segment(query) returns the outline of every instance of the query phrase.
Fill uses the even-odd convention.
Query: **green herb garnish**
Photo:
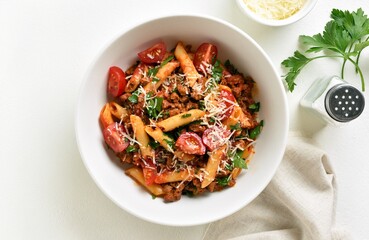
[[[164,139],[164,140],[168,145],[172,150],[174,146],[174,140],[167,138]]]
[[[369,19],[360,7],[356,12],[352,12],[335,9],[332,10],[331,15],[332,20],[326,24],[323,33],[310,36],[301,35],[299,39],[302,43],[309,47],[305,53],[317,53],[322,52],[323,54],[310,57],[306,56],[299,51],[295,51],[293,56],[286,59],[282,62],[283,66],[289,69],[289,72],[284,76],[288,87],[288,90],[292,92],[296,84],[295,82],[296,78],[301,71],[307,64],[316,59],[325,58],[342,58],[343,60],[341,71],[341,78],[344,78],[344,71],[347,61],[352,63],[360,77],[362,91],[365,91],[365,85],[363,73],[359,65],[360,56],[363,49],[369,46]]]
[[[233,164],[233,166],[239,168],[246,169],[248,168],[246,162],[244,158],[242,158],[243,151],[239,150],[237,150],[235,154],[234,154],[232,158]]]
[[[150,68],[148,71],[148,77],[150,78],[155,77],[159,69],[159,66],[155,66],[157,67]]]
[[[254,128],[250,130],[249,135],[250,138],[252,139],[256,139],[261,132],[264,125],[264,121],[262,121],[264,120],[260,121],[259,125]]]
[[[164,60],[162,62],[160,65],[161,67],[165,65],[173,59],[175,57],[172,55],[168,57]]]
[[[126,148],[126,152],[129,153],[135,152],[138,150],[133,146],[131,145]]]
[[[160,143],[156,141],[152,140],[154,141],[149,141],[149,146],[154,149],[158,148],[160,145]]]
[[[230,129],[233,130],[237,131],[242,130],[241,125],[240,127],[240,122],[238,122],[234,125],[230,125]]]
[[[227,59],[224,64],[224,65],[226,68],[232,75],[239,74],[239,72],[230,61],[231,60]]]
[[[248,108],[250,109],[252,113],[259,112],[260,108],[260,102],[255,102],[257,103],[254,103],[250,105],[249,106]]]
[[[192,114],[189,113],[181,115],[181,118],[187,118],[191,116],[191,115]]]
[[[130,102],[135,104],[138,103],[138,97],[141,92],[140,93],[140,89],[136,89],[138,90],[134,91],[130,97],[128,97],[128,99]]]
[[[219,60],[216,60],[213,66],[212,65],[211,77],[208,82],[206,88],[205,92],[206,91],[213,89],[215,87],[220,83],[222,75],[223,70],[221,66],[221,64]]]
[[[162,116],[161,112],[162,108],[163,97],[155,97],[154,98],[150,98],[146,103],[146,109],[148,114],[150,118],[154,118],[156,119]]]
[[[229,177],[221,177],[223,178],[218,178],[217,180],[217,184],[221,186],[228,186],[229,180],[230,180]]]

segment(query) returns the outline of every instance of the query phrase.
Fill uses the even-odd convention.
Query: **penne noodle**
[[[154,128],[149,126],[145,126],[144,129],[148,135],[149,135],[163,147],[168,151],[171,152],[173,152],[174,140],[168,136],[163,133],[160,128],[156,127]]]
[[[162,195],[164,194],[164,190],[163,189],[160,185],[153,183],[149,185],[146,184],[143,173],[141,168],[135,166],[125,170],[125,173],[132,178],[137,182],[147,189],[149,192],[156,196]]]
[[[125,88],[125,92],[132,92],[136,90],[140,83],[142,78],[145,76],[148,70],[148,66],[142,63],[139,63],[139,64],[135,69]]]
[[[159,81],[155,83],[155,90],[159,88],[161,85],[172,72],[178,67],[179,67],[180,63],[177,61],[173,61],[169,62],[163,66],[159,68],[158,72],[157,72],[156,76],[159,80]]]
[[[195,159],[196,156],[192,154],[188,154],[178,150],[176,150],[175,152],[174,150],[174,154],[180,161],[185,162],[187,162]]]
[[[240,123],[240,127],[244,128],[248,128],[251,127],[251,124],[248,117],[247,117],[239,106],[234,106],[233,110],[230,116],[226,119],[221,122],[226,126],[227,126],[227,129],[230,129],[230,126]]]
[[[167,132],[172,130],[178,127],[186,125],[190,123],[199,119],[205,115],[205,112],[201,110],[197,109],[193,109],[186,112],[173,116],[161,121],[156,124],[162,131]]]
[[[199,74],[196,69],[190,57],[186,51],[184,46],[182,42],[178,42],[174,52],[175,57],[179,60],[180,64],[182,70],[186,76],[186,78],[190,87],[193,87],[195,84],[200,75]]]
[[[160,67],[156,75],[154,76],[159,80],[157,81],[151,81],[150,83],[146,84],[144,88],[146,92],[156,91],[162,84],[171,73],[178,67],[179,67],[179,62],[177,61],[172,61],[165,64],[165,65]]]
[[[115,117],[121,120],[126,117],[128,116],[127,110],[118,104],[119,103],[114,102],[110,102],[109,105],[111,114]]]
[[[207,164],[205,168],[205,173],[204,178],[201,184],[201,188],[204,188],[208,186],[214,180],[217,173],[218,168],[222,158],[224,157],[225,153],[226,146],[225,145],[221,147],[216,149],[210,154]]]
[[[135,136],[136,140],[140,143],[139,147],[142,155],[145,159],[149,157],[153,159],[154,153],[152,149],[149,145],[149,137],[145,131],[145,126],[141,118],[135,115],[130,115],[130,119],[131,123]]]
[[[103,127],[104,128],[108,127],[110,124],[114,123],[110,109],[110,107],[109,103],[106,103],[103,107],[100,112],[99,120]]]
[[[158,175],[155,179],[155,183],[160,184],[172,182],[185,181],[190,181],[192,180],[194,175],[194,171],[192,170],[183,169],[179,171],[166,171]]]

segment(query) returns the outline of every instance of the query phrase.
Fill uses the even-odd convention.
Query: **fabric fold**
[[[325,152],[313,145],[310,140],[297,135],[294,135],[289,137],[285,153],[282,161],[273,179],[260,195],[248,205],[236,213],[226,218],[210,224],[205,233],[203,240],[208,240],[227,239],[238,240],[271,239],[276,240],[280,239],[287,240],[314,240],[337,239],[347,240],[352,238],[342,229],[336,228],[335,223],[336,201],[337,192],[336,179],[333,168]]]

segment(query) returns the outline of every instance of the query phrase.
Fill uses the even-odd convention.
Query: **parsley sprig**
[[[327,23],[322,34],[318,34],[311,36],[302,35],[298,38],[303,44],[309,47],[304,53],[311,54],[323,53],[323,55],[307,56],[299,51],[295,51],[294,55],[284,60],[281,64],[290,71],[284,76],[289,91],[292,92],[296,84],[295,82],[296,78],[301,71],[307,64],[316,59],[325,58],[342,58],[343,60],[341,71],[341,78],[344,78],[344,71],[347,62],[351,62],[354,66],[356,71],[359,75],[361,80],[361,85],[362,91],[365,91],[365,83],[363,74],[359,64],[360,57],[363,50],[364,49],[369,46],[369,18],[365,15],[363,10],[360,7],[356,12],[352,12],[335,9],[332,10],[331,15],[332,20]]]

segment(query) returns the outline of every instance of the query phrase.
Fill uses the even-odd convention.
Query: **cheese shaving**
[[[261,16],[265,18],[270,19],[280,20],[285,19],[293,15],[300,10],[303,6],[305,2],[305,0],[243,0],[243,1],[248,8],[252,11]]]

